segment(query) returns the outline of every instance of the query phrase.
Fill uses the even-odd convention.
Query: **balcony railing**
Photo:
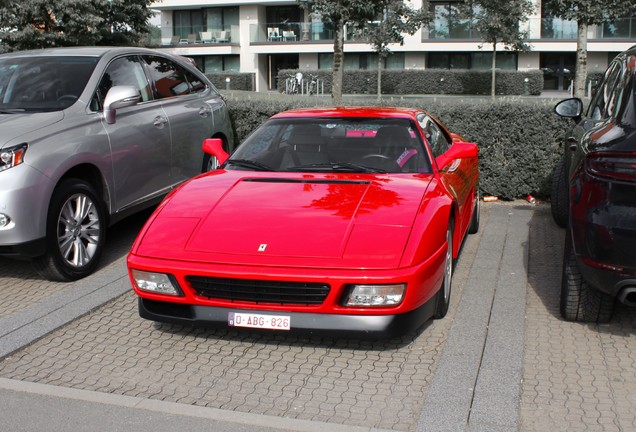
[[[316,21],[312,22],[294,22],[276,23],[250,24],[250,43],[288,43],[299,42],[322,41],[333,41],[334,37],[333,25]]]
[[[540,18],[540,37],[542,39],[577,39],[577,25],[576,21],[572,21],[555,18]],[[535,22],[539,19],[530,19],[531,24]],[[537,37],[531,34],[531,38],[535,38]]]
[[[528,38],[535,40],[542,39],[573,40],[577,39],[577,22],[556,18],[532,18],[520,24],[520,28],[528,32]],[[428,30],[424,29],[422,36],[422,41],[443,40],[481,40],[481,36],[470,20],[456,20],[452,22],[444,21],[436,21]],[[612,23],[592,27],[592,33],[588,36],[592,39],[636,39],[636,18],[625,18]]]
[[[602,39],[609,39],[614,38],[619,39],[632,39],[636,38],[636,17],[631,17],[618,20],[612,23],[606,23],[603,25],[596,28],[595,38]]]
[[[240,34],[239,29],[239,25],[232,25],[223,29],[207,29],[203,26],[190,26],[186,27],[174,26],[173,31],[174,36],[168,41],[164,41],[164,45],[194,45],[239,43]]]

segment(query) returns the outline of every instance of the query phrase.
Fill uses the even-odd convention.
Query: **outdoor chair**
[[[226,43],[230,42],[230,38],[229,33],[228,31],[220,31],[218,34],[217,38],[216,36],[216,42],[222,43]]]
[[[212,32],[211,31],[208,31],[204,32],[200,32],[200,39],[202,43],[210,43],[215,42],[215,38],[212,36]]]

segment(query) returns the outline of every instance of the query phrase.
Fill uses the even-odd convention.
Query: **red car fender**
[[[441,249],[446,241],[446,233],[448,226],[450,215],[454,213],[453,206],[453,201],[437,179],[432,179],[422,201],[401,261],[400,267],[407,267],[416,265],[428,259]],[[458,248],[454,248],[453,256],[456,256]]]

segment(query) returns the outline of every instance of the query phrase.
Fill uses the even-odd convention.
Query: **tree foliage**
[[[429,23],[432,19],[432,14],[427,10],[423,8],[418,10],[411,7],[407,0],[381,0],[381,5],[382,9],[380,13],[373,22],[369,23],[363,30],[365,36],[378,56],[377,94],[379,99],[381,96],[381,72],[384,60],[391,52],[388,44],[395,43],[403,45],[405,34],[412,35],[420,29],[425,24]],[[423,3],[427,5],[428,1]]]
[[[576,76],[575,74],[574,95],[582,97],[585,95],[585,86],[587,79],[587,34],[588,26],[593,25],[600,25],[606,22],[612,22],[626,16],[636,8],[636,0],[546,0],[545,6],[550,14],[561,19],[576,21],[578,30],[577,43]]]
[[[374,19],[382,10],[383,0],[311,0],[301,3],[309,9],[311,13],[320,16],[324,21],[332,23],[334,28],[334,39],[332,75],[333,82],[332,87],[332,98],[337,102],[341,100],[342,96],[343,63],[344,53],[344,29],[345,25],[350,29],[361,29],[370,21]]]
[[[474,23],[473,27],[481,36],[483,41],[492,45],[492,88],[491,93],[494,98],[496,85],[495,78],[497,45],[502,44],[506,49],[516,51],[524,51],[528,49],[526,42],[529,33],[522,29],[522,24],[527,22],[534,9],[533,3],[529,0],[469,0],[465,3],[464,14],[471,17]]]
[[[22,50],[62,46],[93,45],[136,45],[149,30],[148,21],[151,13],[147,8],[151,0],[60,0],[56,1],[38,0],[5,0],[0,3],[0,38],[5,50]]]

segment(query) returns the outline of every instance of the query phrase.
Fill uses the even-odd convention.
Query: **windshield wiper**
[[[322,171],[326,170],[342,172],[351,172],[374,173],[386,173],[387,171],[382,169],[346,162],[337,162],[333,163],[321,163],[296,166],[285,170],[288,171]]]
[[[225,164],[231,164],[259,171],[274,171],[273,168],[259,162],[254,161],[246,159],[229,159]]]

